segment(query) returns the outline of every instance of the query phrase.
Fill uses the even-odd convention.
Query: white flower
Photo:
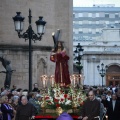
[[[71,102],[72,101],[68,100],[65,102],[65,105],[69,105]]]
[[[80,106],[81,103],[86,99],[86,95],[82,93],[83,92],[79,89],[77,90],[71,87],[70,88],[68,91],[68,93],[65,92],[65,90],[59,87],[55,87],[51,89],[48,89],[48,93],[44,96],[46,99],[47,106],[48,105],[56,105],[56,102],[55,103],[54,99],[57,99],[58,103],[57,104],[62,104],[63,106],[66,105],[64,106],[71,105],[74,103],[75,106]]]

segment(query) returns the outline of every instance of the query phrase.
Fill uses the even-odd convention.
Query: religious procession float
[[[81,75],[72,75],[70,76],[68,67],[68,63],[69,57],[66,53],[66,50],[63,45],[63,41],[59,41],[58,38],[60,32],[59,29],[56,35],[53,33],[52,35],[54,43],[54,49],[51,51],[50,60],[55,63],[55,75],[51,76],[50,78],[50,82],[51,86],[46,89],[44,89],[44,92],[42,101],[41,106],[44,114],[45,113],[56,113],[60,114],[64,111],[68,112],[69,113],[77,113],[77,111],[80,112],[80,109],[84,103],[83,102],[86,98],[86,96],[82,89],[82,87],[80,83],[81,77]],[[41,75],[42,84],[43,82],[43,87],[46,88],[46,84],[48,79],[48,76],[47,75],[43,75],[42,77]]]
[[[53,78],[53,76],[51,80],[50,78],[51,84],[46,90],[46,83],[47,79],[48,79],[46,75],[44,75],[42,76],[43,86],[44,87],[43,90],[44,92],[41,104],[41,106],[43,114],[46,114],[59,115],[63,112],[65,111],[66,112],[72,114],[80,114],[80,108],[81,110],[83,103],[84,105],[84,100],[86,99],[86,95],[83,90],[82,88],[82,84],[81,86],[77,86],[78,78],[76,77],[75,76],[79,76],[78,75],[74,75],[74,77],[72,79],[70,76],[71,80],[71,84],[68,86],[61,86],[60,84],[56,84]]]

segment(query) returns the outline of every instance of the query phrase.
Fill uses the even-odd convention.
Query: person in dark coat
[[[95,95],[93,91],[91,90],[88,94],[88,99],[84,102],[81,112],[81,116],[77,119],[88,120],[98,120],[100,116],[100,103],[95,97]]]
[[[102,102],[104,106],[107,110],[107,106],[108,102],[106,98],[106,95],[104,93],[101,97],[102,99],[101,104]]]
[[[30,92],[29,94],[29,98],[28,102],[32,104],[33,105],[35,109],[35,113],[38,114],[40,112],[39,109],[40,105],[38,103],[37,105],[37,100],[35,98],[35,94],[37,93]]]
[[[108,102],[108,106],[107,110],[108,120],[120,120],[120,103],[117,99],[117,98],[116,94],[113,94],[112,96],[112,100]]]
[[[15,120],[26,120],[35,119],[35,111],[34,107],[30,102],[29,104],[26,96],[22,96],[21,101],[22,104],[19,106],[18,106]]]
[[[38,92],[39,91],[38,84],[36,83],[34,83],[34,87],[32,91],[33,92]]]

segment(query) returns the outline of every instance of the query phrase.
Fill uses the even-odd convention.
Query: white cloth
[[[112,100],[113,110],[114,111],[116,100]]]
[[[108,101],[110,101],[111,97],[112,96],[106,95],[107,102]]]

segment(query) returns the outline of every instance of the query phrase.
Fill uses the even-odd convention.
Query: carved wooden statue
[[[66,50],[63,45],[63,41],[60,41],[59,38],[60,31],[58,28],[56,35],[54,32],[52,35],[54,43],[54,49],[52,49],[50,57],[50,59],[53,63],[54,61],[56,65],[55,70],[55,80],[56,84],[60,84],[60,86],[69,86],[71,83],[69,74],[68,63],[69,57],[66,53]]]

